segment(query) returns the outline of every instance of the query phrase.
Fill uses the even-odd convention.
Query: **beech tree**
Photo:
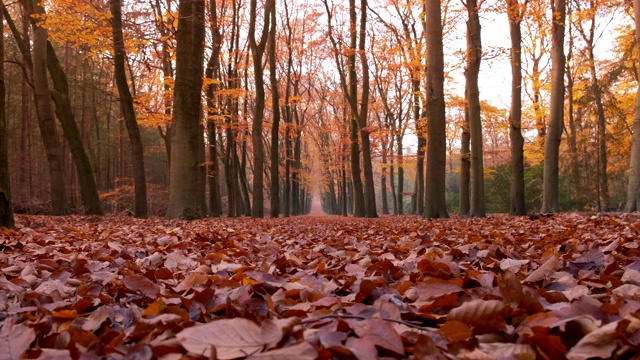
[[[264,72],[264,68],[262,62],[267,43],[272,12],[271,7],[275,6],[275,0],[268,0],[264,5],[263,28],[259,41],[256,41],[257,5],[257,0],[251,0],[250,8],[249,41],[253,62],[255,89],[255,103],[251,131],[251,135],[253,147],[254,170],[253,173],[253,206],[252,217],[264,217],[264,172],[265,156],[262,135],[262,127],[264,115],[265,103]]]
[[[636,95],[633,129],[633,140],[631,150],[629,170],[629,177],[627,189],[627,198],[625,207],[625,211],[630,212],[638,210],[640,202],[640,87],[638,87]],[[633,6],[635,25],[635,48],[640,59],[640,0],[633,0]]]
[[[528,0],[520,4],[518,0],[507,0],[507,13],[509,21],[509,27],[511,43],[510,58],[512,76],[511,89],[511,102],[509,118],[510,125],[509,130],[511,147],[510,215],[526,215],[525,196],[524,167],[524,139],[522,133],[522,45],[521,22],[525,12]]]
[[[5,111],[5,97],[4,52],[4,16],[0,12],[0,227],[12,228],[14,224],[13,208],[10,185],[10,173],[8,157],[8,143],[7,120]]]
[[[467,0],[465,4],[468,13],[467,30],[467,63],[465,71],[465,83],[468,119],[471,144],[470,162],[471,168],[471,192],[469,216],[476,217],[485,217],[484,181],[483,148],[482,123],[481,117],[478,82],[478,78],[482,56],[481,33],[481,26],[479,20],[479,8],[481,4],[476,0]]]
[[[427,91],[426,98],[428,138],[426,190],[426,202],[423,217],[428,218],[445,218],[449,216],[446,207],[445,187],[446,153],[446,117],[444,93],[444,66],[443,41],[441,19],[441,7],[440,0],[425,0],[426,34],[427,58]]]
[[[112,25],[114,56],[114,72],[120,99],[121,108],[130,141],[133,167],[135,199],[135,217],[144,218],[148,217],[147,202],[147,197],[143,145],[137,121],[132,97],[127,80],[125,65],[125,59],[126,55],[122,27],[122,5],[120,0],[110,0],[110,10],[112,17]]]
[[[47,75],[47,30],[41,26],[41,21],[34,22],[33,55],[12,20],[4,4],[2,4],[4,15],[15,39],[27,68],[23,76],[29,76],[33,84],[34,99],[36,107],[36,116],[47,159],[49,178],[49,189],[52,211],[53,215],[65,215],[69,213],[69,207],[64,174],[62,145],[56,124]],[[29,14],[34,11],[34,3],[28,1],[23,4],[24,10]]]
[[[559,165],[559,149],[562,135],[564,120],[564,75],[565,65],[564,42],[564,35],[566,16],[566,4],[565,0],[551,0],[552,20],[552,48],[551,55],[552,65],[551,92],[548,130],[545,139],[544,154],[543,199],[541,211],[545,213],[556,213],[559,209],[558,205]]]
[[[166,217],[170,219],[180,217],[189,219],[202,217],[204,213],[199,196],[204,185],[200,176],[199,147],[200,142],[198,133],[201,129],[200,120],[201,107],[200,100],[204,71],[204,42],[205,38],[204,17],[204,0],[180,0],[178,11],[178,30],[176,36],[176,70],[171,143],[171,159],[169,197],[169,204]]]

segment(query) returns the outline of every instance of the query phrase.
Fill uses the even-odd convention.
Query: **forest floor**
[[[80,216],[57,217],[18,215],[16,230],[0,229],[0,358],[82,358],[179,359],[184,357],[218,359],[364,359],[391,358],[442,359],[583,359],[594,358],[637,359],[640,348],[640,224],[639,214],[590,214],[568,213],[551,216],[513,217],[497,215],[482,219],[427,220],[414,216],[362,219],[318,215],[278,219],[222,218],[191,221],[155,219],[142,220],[121,216],[88,217]]]

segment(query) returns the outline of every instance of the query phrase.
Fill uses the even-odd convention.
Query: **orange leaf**
[[[472,331],[470,327],[466,324],[460,321],[454,320],[446,321],[439,329],[440,332],[448,338],[451,342],[455,343],[455,342],[468,340],[472,335]]]

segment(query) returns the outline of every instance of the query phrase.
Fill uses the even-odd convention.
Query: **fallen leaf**
[[[29,348],[31,343],[35,340],[36,336],[34,329],[24,325],[15,323],[15,319],[13,317],[9,317],[4,320],[0,334],[0,348],[4,349],[0,353],[0,360],[8,360],[21,359]]]
[[[242,318],[216,320],[208,323],[187,328],[178,333],[176,336],[182,346],[194,355],[203,356],[209,356],[212,346],[215,347],[216,354],[218,359],[223,360],[249,356],[262,351],[266,344],[259,326],[252,321]]]

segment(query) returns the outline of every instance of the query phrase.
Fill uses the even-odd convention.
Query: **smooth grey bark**
[[[469,125],[471,144],[470,205],[469,216],[474,217],[486,217],[484,190],[483,153],[483,143],[481,113],[479,97],[478,76],[482,57],[481,36],[481,28],[478,11],[478,0],[467,0],[466,5],[469,18],[467,24],[467,66],[465,70],[465,76],[468,116],[469,114]]]
[[[426,107],[428,134],[428,142],[425,209],[422,217],[429,218],[445,218],[449,216],[446,207],[446,199],[445,195],[446,189],[445,177],[446,165],[446,112],[444,94],[444,71],[443,34],[441,22],[441,5],[440,0],[425,0],[427,60],[427,86]]]
[[[200,195],[200,187],[205,187],[200,178],[199,147],[200,142],[198,133],[202,128],[200,124],[201,116],[201,109],[200,96],[202,87],[203,73],[205,31],[204,26],[204,0],[180,0],[178,12],[178,30],[176,36],[176,72],[171,143],[171,157],[169,203],[166,217],[170,219],[175,218],[198,218],[203,216]]]
[[[144,218],[148,217],[146,182],[144,159],[144,152],[142,140],[136,117],[132,95],[127,81],[125,65],[126,59],[125,48],[122,25],[122,4],[120,0],[110,0],[110,10],[112,17],[112,26],[114,57],[114,74],[120,99],[121,110],[123,115],[131,147],[131,155],[134,183],[134,197],[135,201],[134,212],[135,217]]]
[[[564,38],[566,15],[566,4],[565,0],[552,0],[551,4],[553,13],[552,36],[552,48],[551,53],[552,69],[549,122],[548,131],[545,140],[544,154],[543,197],[541,212],[548,213],[556,213],[559,209],[559,203],[558,199],[559,195],[558,187],[559,183],[559,149],[562,135],[564,120],[564,71],[565,67]]]
[[[524,171],[524,139],[522,133],[522,44],[521,23],[524,9],[521,8],[518,0],[508,0],[507,7],[511,44],[510,58],[512,75],[511,90],[510,119],[511,164],[510,203],[510,215],[526,215]],[[528,0],[525,0],[523,6],[526,6]]]
[[[627,190],[627,199],[625,207],[625,212],[630,212],[638,210],[640,202],[640,87],[638,87],[636,98],[634,120],[632,144],[630,158],[630,169]],[[635,32],[636,50],[640,56],[640,0],[634,0],[633,2],[635,25]]]

